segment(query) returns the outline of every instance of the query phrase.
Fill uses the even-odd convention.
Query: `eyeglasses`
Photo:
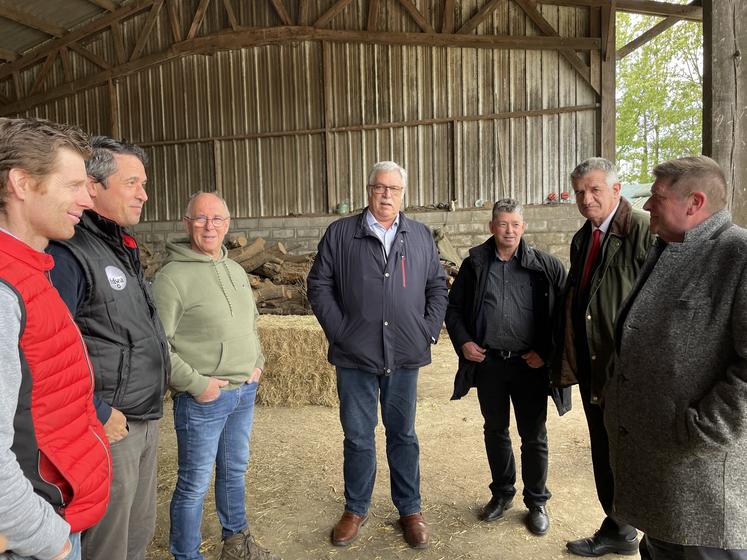
[[[382,184],[376,183],[378,184],[369,184],[368,187],[376,194],[383,194],[388,189],[392,196],[401,194],[404,188],[399,186],[390,186]]]
[[[193,223],[196,227],[204,227],[210,222],[215,228],[219,228],[228,223],[229,218],[227,217],[216,216],[211,218],[203,215],[199,215],[193,218],[186,216],[184,218],[189,221]]]

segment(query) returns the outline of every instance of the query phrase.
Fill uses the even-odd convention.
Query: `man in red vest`
[[[7,540],[5,558],[33,557],[43,560],[80,559],[80,532],[97,523],[107,509],[112,472],[109,446],[101,423],[97,420],[93,404],[93,374],[82,338],[66,307],[47,277],[55,262],[44,251],[50,239],[70,239],[83,211],[93,205],[86,188],[85,160],[91,154],[87,138],[79,129],[42,120],[0,118],[0,534]]]

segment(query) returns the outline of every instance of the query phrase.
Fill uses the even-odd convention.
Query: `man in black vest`
[[[157,313],[149,285],[145,281],[137,243],[126,228],[138,224],[147,195],[145,191],[147,157],[142,148],[106,137],[93,137],[93,154],[86,164],[90,193],[94,201],[94,209],[85,211],[72,239],[49,246],[57,266],[51,272],[51,279],[79,325],[89,351],[95,375],[95,402],[97,413],[111,444],[114,477],[110,505],[103,520],[82,537],[82,557],[87,560],[143,560],[155,528],[156,482],[156,463],[159,423],[170,364],[165,334]]]

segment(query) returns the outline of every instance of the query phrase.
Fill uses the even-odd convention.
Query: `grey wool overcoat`
[[[652,537],[677,544],[730,548],[747,548],[747,231],[730,223],[730,215],[723,209],[686,234],[683,243],[658,242],[651,250],[638,281],[620,311],[616,325],[616,360],[614,373],[606,388],[605,417],[615,482],[614,508],[618,515]]]

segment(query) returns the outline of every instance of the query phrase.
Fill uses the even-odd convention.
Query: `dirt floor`
[[[490,524],[478,521],[479,510],[489,498],[489,474],[482,437],[482,420],[474,391],[461,401],[449,401],[457,361],[449,342],[444,336],[433,351],[433,364],[421,370],[418,403],[417,427],[421,448],[421,471],[424,514],[431,528],[431,547],[419,552],[406,546],[397,524],[397,514],[389,497],[388,470],[384,453],[384,434],[380,424],[377,430],[378,474],[368,524],[362,529],[359,539],[346,549],[329,545],[329,532],[343,510],[342,438],[337,409],[321,407],[283,408],[256,407],[252,443],[252,457],[247,479],[246,501],[251,528],[258,541],[285,560],[352,559],[370,560],[549,559],[572,557],[565,549],[565,541],[593,534],[603,516],[595,497],[586,426],[578,394],[574,394],[574,410],[560,419],[550,401],[548,424],[550,448],[549,488],[554,494],[548,505],[551,521],[550,533],[543,537],[532,536],[522,523],[526,512],[520,498],[521,484],[513,507],[503,519]],[[170,402],[161,429],[157,531],[149,556],[153,559],[168,558],[169,503],[176,473],[176,446]],[[209,560],[220,554],[220,529],[211,495],[207,498],[203,526],[203,552]],[[518,463],[518,437],[512,427],[512,436]]]

